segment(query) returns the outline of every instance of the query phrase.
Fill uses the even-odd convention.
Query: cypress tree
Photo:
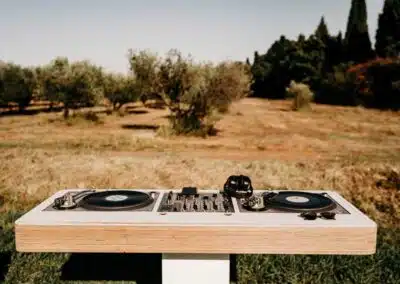
[[[381,14],[380,12],[378,23],[378,28],[376,34],[376,40],[375,47],[377,55],[381,57],[392,57],[400,55],[400,0],[385,0],[383,10]]]
[[[256,50],[254,53],[253,65],[252,63],[251,67],[251,71],[253,78],[253,82],[251,86],[252,94],[252,96],[257,97],[263,97],[265,94],[264,89],[264,85],[263,85],[265,77],[265,71],[263,66],[263,62],[262,58]]]
[[[335,39],[335,45],[334,52],[336,56],[336,60],[334,64],[335,65],[339,64],[340,63],[344,60],[344,46],[342,32],[340,31]]]
[[[326,23],[325,20],[324,16],[322,16],[319,24],[315,32],[315,35],[323,41],[326,42],[329,37],[329,31]]]
[[[367,20],[367,8],[365,0],[352,0],[350,12],[348,17],[347,28],[345,36],[345,40],[346,56],[348,61],[352,61],[358,63],[364,62],[374,57],[374,53],[372,49],[371,41],[369,36]]]
[[[324,71],[328,72],[332,72],[333,71],[335,66],[339,65],[340,63],[344,61],[343,46],[343,39],[342,34],[340,31],[337,36],[329,36],[327,43],[326,52],[325,57],[326,55],[326,60],[324,68]]]

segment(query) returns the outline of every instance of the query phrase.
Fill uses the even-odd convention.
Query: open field
[[[12,251],[12,260],[5,278],[7,283],[54,283],[59,281],[59,272],[69,255],[47,254],[29,255],[13,253],[12,220],[52,193],[60,189],[73,187],[126,188],[168,188],[192,185],[202,188],[221,188],[227,177],[232,174],[242,173],[250,176],[255,188],[335,189],[379,224],[379,248],[376,255],[364,257],[272,256],[238,256],[238,283],[399,283],[400,271],[400,113],[355,108],[312,105],[313,112],[291,112],[289,101],[271,101],[248,98],[234,104],[228,113],[216,123],[217,134],[206,139],[193,137],[171,137],[163,135],[163,126],[167,124],[168,110],[144,108],[140,103],[128,105],[125,116],[98,114],[101,121],[97,123],[80,119],[71,119],[67,122],[61,121],[59,113],[40,113],[36,115],[7,115],[0,118],[0,226],[4,227],[0,235],[0,282],[1,278],[1,261],[6,262]]]

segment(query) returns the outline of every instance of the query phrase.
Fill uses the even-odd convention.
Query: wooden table
[[[312,221],[303,220],[297,213],[240,213],[235,199],[234,202],[235,213],[200,213],[178,212],[158,213],[157,209],[162,197],[157,198],[153,211],[147,212],[125,211],[102,212],[98,211],[42,211],[52,204],[53,200],[69,191],[76,191],[76,188],[57,192],[15,222],[16,244],[17,251],[26,252],[99,252],[122,253],[163,253],[162,274],[163,284],[198,283],[220,284],[229,283],[229,254],[306,254],[365,255],[375,253],[377,229],[376,224],[351,204],[335,192],[325,191],[351,214],[336,214],[336,220],[327,220],[319,219]],[[142,189],[164,193],[171,190]],[[218,190],[204,190],[200,192],[218,192]]]

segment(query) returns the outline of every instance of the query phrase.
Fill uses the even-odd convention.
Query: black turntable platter
[[[307,192],[293,191],[282,191],[267,201],[269,207],[274,208],[286,211],[294,212],[311,211],[327,211],[332,210],[336,208],[336,204],[329,198],[321,194],[311,193]]]
[[[105,191],[93,193],[86,196],[79,202],[79,206],[88,210],[107,211],[116,211],[138,209],[146,206],[151,204],[154,200],[151,196],[145,193],[136,191],[122,190],[114,190],[112,191]]]

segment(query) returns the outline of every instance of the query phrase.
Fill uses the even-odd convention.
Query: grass
[[[168,112],[156,109],[141,111],[138,105],[129,106],[138,111],[122,116],[97,114],[102,123],[85,122],[80,118],[66,123],[58,119],[61,114],[49,113],[27,116],[0,116],[0,195],[5,201],[0,207],[0,280],[2,270],[7,270],[4,282],[9,283],[57,283],[61,281],[61,270],[72,257],[68,254],[28,254],[16,253],[14,249],[13,223],[15,219],[51,194],[63,188],[167,188],[194,185],[200,188],[221,188],[228,175],[241,173],[251,176],[255,188],[333,189],[340,193],[379,224],[378,252],[372,256],[291,256],[239,255],[237,261],[238,283],[399,283],[400,275],[400,192],[399,188],[400,158],[400,113],[353,108],[312,105],[312,111],[307,113],[290,111],[290,102],[245,99],[233,105],[231,109],[216,125],[217,135],[206,139],[191,137],[183,138],[157,134],[157,127],[166,125]]]
[[[247,255],[241,256],[238,260],[239,275],[241,275],[240,283],[327,283],[355,283],[359,284],[364,283],[398,283],[400,274],[400,258],[399,241],[390,244],[380,241],[377,253],[372,256],[316,256],[302,255],[284,256],[276,255],[272,256],[260,255]],[[394,230],[390,231],[379,231],[380,237],[384,235],[398,239],[399,230]]]

